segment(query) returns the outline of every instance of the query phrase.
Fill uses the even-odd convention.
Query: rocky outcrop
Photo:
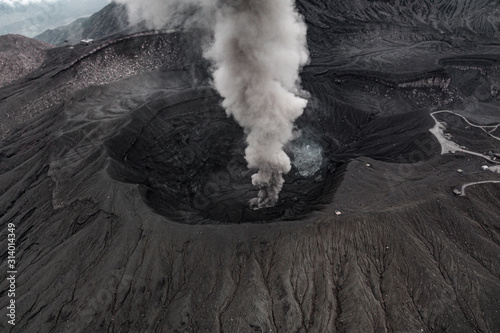
[[[5,35],[0,37],[0,87],[24,77],[39,67],[44,62],[46,55],[45,49],[46,50],[52,47],[52,45],[33,39],[28,38],[20,35]]]

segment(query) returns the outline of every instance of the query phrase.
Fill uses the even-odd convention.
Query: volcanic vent
[[[333,101],[329,98],[314,101],[296,122],[301,134],[285,148],[292,161],[292,169],[285,177],[285,183],[280,199],[275,207],[254,211],[249,206],[249,201],[257,195],[258,189],[251,184],[250,174],[255,170],[248,170],[244,152],[247,145],[243,130],[233,119],[227,117],[220,103],[220,96],[213,90],[205,86],[180,91],[167,96],[158,95],[145,104],[131,112],[130,121],[119,133],[105,143],[111,160],[108,171],[115,180],[139,185],[144,200],[154,211],[175,221],[188,224],[257,223],[299,219],[331,202],[336,189],[342,180],[344,167],[350,159],[365,156],[389,162],[417,162],[431,157],[440,148],[427,130],[432,127],[432,119],[418,111],[402,115],[385,115],[355,108],[340,101]],[[306,81],[309,91],[326,90],[333,92],[336,87],[330,80]],[[425,147],[421,146],[422,141],[429,143]],[[395,109],[402,107],[396,103]]]
[[[319,146],[313,144],[307,134],[302,135],[287,151],[291,156],[296,155],[297,164],[287,176],[282,196],[275,207],[255,211],[249,208],[249,200],[257,195],[258,189],[251,184],[251,174],[253,170],[248,170],[244,155],[246,145],[243,131],[239,125],[226,115],[220,104],[220,98],[212,89],[200,89],[181,93],[169,98],[162,97],[148,103],[133,112],[129,123],[121,132],[106,143],[112,161],[108,171],[115,180],[140,184],[142,195],[147,204],[157,212],[176,221],[186,223],[230,223],[259,222],[296,219],[317,209],[327,202],[335,183],[335,171],[341,162],[327,160]]]

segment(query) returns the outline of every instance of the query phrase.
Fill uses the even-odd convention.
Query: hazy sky
[[[5,4],[13,6],[16,5],[25,5],[34,4],[47,3],[64,2],[68,3],[72,1],[74,5],[81,7],[85,7],[85,2],[96,2],[95,0],[93,1],[79,1],[59,0],[0,0],[0,4]],[[101,2],[106,3],[110,2],[112,0],[101,0]]]
[[[6,4],[11,5],[20,4],[25,5],[33,3],[48,2],[55,2],[59,0],[0,0],[0,4]]]

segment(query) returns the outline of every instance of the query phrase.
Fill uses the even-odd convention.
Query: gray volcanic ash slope
[[[19,35],[5,35],[0,37],[0,66],[1,70],[0,75],[0,87],[4,86],[12,82],[25,77],[34,70],[38,69],[45,60],[46,50],[52,47],[52,45]]]
[[[198,47],[205,38],[197,31],[178,33],[150,32],[99,42],[93,45],[50,50],[45,63],[34,75],[0,90],[0,218],[2,239],[6,238],[8,222],[16,224],[17,254],[16,327],[0,320],[0,330],[12,332],[496,332],[500,326],[500,167],[500,65],[497,15],[500,9],[495,1],[462,1],[457,5],[426,1],[298,1],[298,8],[307,22],[311,64],[302,71],[302,85],[312,96],[297,124],[303,134],[285,148],[293,163],[276,207],[252,211],[246,203],[259,191],[252,186],[244,157],[244,131],[224,113],[219,95],[210,87],[210,73]],[[1,279],[1,318],[6,318],[8,281]],[[6,272],[7,252],[2,252],[1,272]]]

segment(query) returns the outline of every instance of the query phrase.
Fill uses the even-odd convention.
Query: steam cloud
[[[192,8],[198,8],[198,15],[204,15],[203,22],[209,22],[214,35],[213,44],[205,51],[204,56],[212,62],[214,68],[213,77],[214,86],[223,98],[223,105],[228,115],[232,115],[245,131],[248,146],[245,152],[245,157],[249,168],[255,168],[259,171],[252,176],[252,183],[260,189],[258,197],[250,201],[251,208],[256,209],[275,205],[284,182],[283,175],[291,170],[291,161],[282,148],[293,138],[294,121],[302,114],[307,104],[306,93],[300,89],[299,71],[308,61],[309,57],[306,41],[306,25],[295,7],[294,0],[149,0],[116,0],[127,4],[132,21],[145,20],[154,27],[164,27],[177,11]]]

